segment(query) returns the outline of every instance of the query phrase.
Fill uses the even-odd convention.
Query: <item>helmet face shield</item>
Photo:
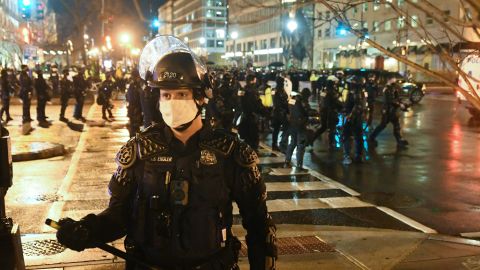
[[[203,88],[205,77],[207,73],[207,68],[195,54],[181,41],[177,38],[172,36],[158,36],[149,42],[144,48],[141,54],[139,62],[139,71],[140,77],[148,82],[150,86],[154,87],[167,89],[184,88]]]

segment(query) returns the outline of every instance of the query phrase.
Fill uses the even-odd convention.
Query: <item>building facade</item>
[[[454,45],[461,40],[452,35],[447,36],[442,25],[424,12],[402,0],[386,0],[405,12],[406,16],[399,16],[388,3],[381,1],[374,1],[363,3],[347,10],[345,15],[349,19],[351,27],[365,31],[369,38],[384,47],[403,56],[408,59],[429,69],[443,71],[445,67],[438,55],[428,50],[427,41],[423,37],[427,31],[437,44],[447,44]],[[345,29],[333,19],[333,15],[324,5],[316,4],[315,13],[316,18],[329,22],[315,28],[314,51],[314,68],[348,67],[353,68],[376,68],[380,67],[391,71],[407,72],[408,67],[392,58],[386,57],[379,51],[370,47]],[[471,16],[469,9],[462,9],[460,1],[429,0],[437,10],[431,9],[437,18],[441,18],[446,24],[451,20],[462,20],[467,16]],[[461,29],[452,24],[461,34],[473,36],[470,30]],[[419,0],[413,2],[423,4]]]
[[[158,9],[160,25],[159,30],[159,34],[172,34],[185,42],[195,53],[209,61],[219,64],[223,62],[221,56],[225,54],[225,47],[227,23],[227,0],[169,0]]]
[[[242,1],[229,1],[229,29],[226,52],[224,57],[230,63],[237,66],[244,66],[248,63],[258,66],[266,66],[273,62],[283,62],[282,22],[281,17],[282,11],[278,8],[274,8],[268,9]],[[274,0],[268,0],[262,3],[265,6],[270,6],[278,2]]]
[[[0,0],[0,38],[1,36],[0,45],[0,64],[3,66],[17,67],[17,68],[21,65],[22,57],[21,45],[22,37],[20,28],[21,24],[21,18],[18,11],[18,0]]]

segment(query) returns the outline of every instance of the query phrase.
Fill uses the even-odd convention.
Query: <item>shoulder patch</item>
[[[136,139],[132,138],[126,144],[121,147],[119,151],[116,155],[115,162],[116,160],[117,165],[123,169],[126,169],[132,166],[136,160],[136,157],[137,153],[135,140]]]
[[[218,131],[214,131],[210,137],[205,139],[200,142],[200,147],[210,150],[214,151],[223,155],[229,155],[232,151],[236,142],[237,139],[233,136],[224,132]]]
[[[236,148],[234,154],[236,162],[240,165],[244,167],[249,167],[253,166],[259,162],[259,159],[257,153],[247,144],[243,142],[240,142]]]
[[[164,140],[160,133],[151,133],[147,134],[143,133],[139,133],[136,135],[136,139],[138,146],[138,150],[139,158],[143,160],[155,155],[165,153],[168,149],[167,145]]]

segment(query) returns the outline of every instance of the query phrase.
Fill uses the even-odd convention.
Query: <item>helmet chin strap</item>
[[[201,107],[197,102],[195,99],[195,103],[197,107],[197,112],[194,118],[190,121],[177,127],[173,128],[174,129],[177,131],[181,132],[184,131],[189,128],[195,119],[200,115],[201,111]]]

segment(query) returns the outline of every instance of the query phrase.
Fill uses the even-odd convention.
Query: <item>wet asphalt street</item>
[[[306,153],[306,162],[327,176],[359,192],[361,200],[380,206],[386,206],[427,226],[436,230],[440,233],[457,235],[461,233],[480,231],[480,128],[469,125],[469,115],[463,105],[457,103],[453,95],[427,95],[421,103],[415,106],[403,116],[401,121],[404,137],[411,143],[407,150],[397,150],[391,126],[387,126],[378,138],[379,147],[368,150],[366,163],[342,166],[342,151],[339,149],[333,153],[327,151],[325,136],[315,142],[312,154]],[[379,114],[374,121],[375,125],[380,119]]]

